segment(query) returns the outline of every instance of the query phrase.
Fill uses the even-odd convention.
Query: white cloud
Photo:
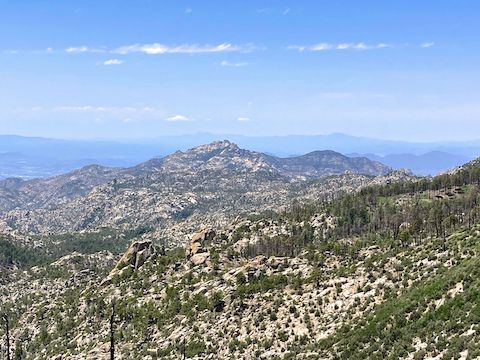
[[[169,117],[165,120],[167,121],[172,122],[185,122],[192,121],[191,119],[186,116],[182,115],[175,115],[173,116]]]
[[[85,46],[81,47],[69,47],[64,50],[68,53],[79,53],[88,52],[89,50],[89,48]]]
[[[349,49],[358,50],[364,50],[376,48],[380,48],[380,45],[370,46],[369,46],[362,42],[358,43],[344,43],[336,45],[335,48],[338,50],[351,50]]]
[[[189,7],[185,9],[185,14],[191,14],[193,12],[192,8]]]
[[[71,54],[88,53],[101,53],[105,52],[105,50],[97,48],[91,48],[87,46],[82,46],[78,47],[69,47],[65,49],[66,52]]]
[[[188,44],[177,46],[170,46],[157,43],[151,44],[137,44],[118,47],[110,52],[124,55],[134,53],[143,53],[149,55],[174,54],[189,54],[212,53],[237,52],[252,52],[255,48],[252,44],[242,45],[236,45],[228,43],[224,43],[217,45],[208,45]]]
[[[252,120],[248,117],[238,117],[237,121],[242,122],[248,122]]]
[[[120,65],[124,63],[124,61],[117,59],[110,59],[105,61],[104,60],[103,65]]]
[[[308,48],[308,47],[305,49],[312,51],[323,51],[332,49],[332,45],[325,43],[321,43],[314,45]]]
[[[248,63],[246,62],[230,62],[225,60],[221,62],[220,65],[224,67],[243,67],[248,65]]]
[[[426,43],[422,43],[420,46],[423,48],[429,48],[434,46],[436,44],[433,42],[424,42]]]
[[[394,46],[385,43],[381,43],[375,44],[370,45],[363,42],[357,43],[341,43],[337,44],[325,43],[320,43],[312,45],[304,46],[306,45],[296,45],[288,46],[287,48],[292,50],[296,50],[300,52],[309,51],[313,52],[317,52],[333,50],[369,50],[390,48]]]

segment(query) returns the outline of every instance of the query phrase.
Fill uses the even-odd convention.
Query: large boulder
[[[144,264],[146,260],[153,256],[155,253],[155,249],[151,241],[142,241],[140,242],[134,242],[127,250],[117,264],[116,268],[120,269],[129,265],[133,266],[135,271]]]
[[[141,267],[149,258],[153,257],[156,253],[155,248],[151,241],[139,241],[132,243],[105,280],[104,283],[110,281],[115,275],[123,272],[127,268],[132,268],[134,271]]]
[[[210,228],[205,228],[200,231],[195,233],[191,236],[191,240],[187,246],[186,253],[187,253],[187,257],[194,266],[203,264],[207,262],[210,256],[208,250],[203,246],[205,242],[213,240],[216,235],[215,231]]]
[[[205,228],[195,233],[191,236],[191,242],[202,242],[209,241],[213,240],[216,235],[216,231],[211,228]]]
[[[190,259],[191,262],[194,266],[199,265],[206,263],[210,256],[209,252],[201,252],[203,253],[198,253],[192,256]]]
[[[199,253],[207,252],[203,245],[205,242],[213,240],[216,235],[215,231],[209,227],[195,233],[191,236],[191,240],[187,247],[187,255],[189,258]]]

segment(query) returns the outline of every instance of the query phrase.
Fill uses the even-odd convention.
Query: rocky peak
[[[238,145],[228,140],[224,140],[222,141],[215,141],[209,144],[199,146],[191,150],[202,151],[223,150],[226,149],[239,149]]]
[[[191,149],[182,154],[189,156],[199,157],[205,160],[208,160],[216,156],[222,156],[236,154],[240,153],[240,148],[236,144],[231,142],[227,140],[217,141],[204,145],[199,146]]]

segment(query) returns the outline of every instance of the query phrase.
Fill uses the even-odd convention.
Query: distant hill
[[[421,155],[409,154],[392,154],[384,156],[380,156],[373,154],[351,154],[351,156],[364,156],[372,160],[381,162],[395,169],[407,168],[417,175],[436,175],[450,169],[452,169],[466,163],[472,159],[471,157],[438,151],[433,151]]]

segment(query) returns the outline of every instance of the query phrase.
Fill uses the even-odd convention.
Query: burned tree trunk
[[[3,316],[5,324],[6,340],[6,359],[9,360],[10,360],[10,340],[9,329],[9,325],[8,316],[6,315]]]
[[[186,343],[185,338],[183,338],[183,342],[182,351],[183,359],[185,360],[186,358]]]
[[[115,311],[115,303],[113,300],[112,305],[112,309],[110,319],[110,360],[114,360],[115,358],[115,346],[114,331]]]

